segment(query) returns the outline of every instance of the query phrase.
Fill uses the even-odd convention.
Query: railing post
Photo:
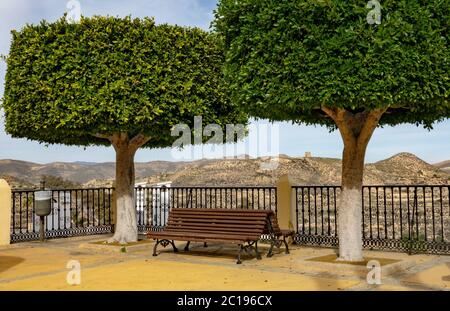
[[[6,180],[0,179],[0,246],[5,245],[10,245],[11,229],[11,211],[12,205],[11,198],[12,194],[11,189],[9,185]]]
[[[112,186],[111,203],[111,224],[113,228],[113,232],[115,232],[115,230],[117,222],[117,204],[115,186],[115,181]]]
[[[286,229],[297,230],[297,221],[295,205],[294,192],[296,192],[292,190],[292,184],[290,179],[288,175],[283,175],[279,180],[277,184],[277,209],[278,213],[277,216],[279,225],[282,229]]]

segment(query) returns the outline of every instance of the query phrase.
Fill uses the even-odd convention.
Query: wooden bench
[[[275,215],[270,218],[270,222],[268,222],[264,232],[264,234],[269,236],[269,240],[271,245],[267,254],[267,257],[273,257],[273,249],[275,246],[279,249],[282,243],[285,245],[285,253],[289,255],[289,249],[288,244],[286,240],[289,237],[294,236],[295,232],[294,230],[280,229],[276,216]]]
[[[173,248],[174,252],[179,252],[173,241],[188,241],[185,250],[188,251],[190,242],[199,242],[226,243],[237,244],[239,248],[237,259],[237,264],[241,264],[241,257],[242,251],[254,250],[257,259],[262,259],[258,250],[258,242],[261,236],[266,232],[272,230],[267,225],[269,218],[274,216],[273,211],[237,209],[212,209],[190,208],[174,208],[170,211],[168,221],[163,231],[148,232],[148,238],[156,239],[156,243],[153,250],[153,256],[157,255],[157,248],[160,243],[164,248],[170,244]]]

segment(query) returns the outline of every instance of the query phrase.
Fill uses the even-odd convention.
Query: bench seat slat
[[[258,224],[265,225],[266,221],[263,217],[261,220],[257,220],[237,219],[233,219],[214,217],[205,218],[181,217],[177,216],[169,217],[169,221],[168,225],[171,222],[180,222],[187,223],[185,222],[202,223],[215,223],[234,224],[251,225]]]
[[[245,229],[251,229],[259,231],[264,230],[265,226],[264,224],[257,224],[253,225],[247,224],[240,225],[234,224],[211,223],[202,223],[180,222],[169,222],[168,228],[169,226],[169,228],[173,226],[180,227],[194,227],[217,228],[229,228],[239,230],[240,228]]]
[[[192,209],[192,211],[188,210],[178,211],[174,212],[174,215],[206,215],[210,216],[213,215],[217,215],[226,217],[231,216],[237,216],[254,217],[265,216],[271,211],[266,211],[258,212],[256,213],[250,210],[243,210],[239,212],[236,212],[236,210],[232,210],[214,211],[209,212],[205,210],[203,211],[195,211],[195,209]]]
[[[219,216],[215,216],[211,215],[207,217],[198,217],[180,216],[176,215],[171,217],[169,216],[168,220],[174,219],[189,220],[200,222],[210,222],[217,221],[230,222],[241,223],[239,222],[246,223],[264,222],[267,220],[267,216],[251,217],[253,218],[242,216],[240,218],[236,217],[231,218]]]
[[[187,231],[210,232],[218,233],[219,232],[223,233],[224,232],[232,232],[237,234],[258,233],[260,232],[260,230],[250,229],[243,229],[223,228],[214,228],[212,231],[211,228],[203,227],[193,227],[195,226],[187,227],[175,227],[171,226],[169,230],[163,230],[166,231],[176,231],[180,232]]]
[[[254,214],[261,213],[265,213],[271,210],[253,209],[233,208],[175,208],[171,210],[175,210],[173,211],[178,212],[190,211],[198,213],[199,212],[208,212],[212,213],[229,212],[244,213],[242,212],[249,213],[256,213]]]
[[[250,216],[236,215],[229,215],[207,214],[200,214],[196,215],[188,214],[183,214],[175,213],[173,214],[168,217],[177,218],[195,219],[202,220],[208,220],[214,218],[233,220],[234,220],[257,221],[266,219],[267,215],[254,215]]]
[[[230,241],[230,240],[239,242],[240,241],[244,242],[245,241],[250,241],[256,238],[257,240],[260,236],[248,235],[229,235],[219,234],[205,233],[189,232],[190,231],[183,232],[175,232],[167,231],[165,232],[156,232],[149,234],[149,237],[158,238],[170,238],[174,240],[193,241],[197,241],[201,242],[205,239],[220,240],[220,239]]]
[[[185,209],[174,211],[174,215],[206,215],[210,217],[214,215],[229,217],[229,216],[250,217],[254,217],[263,216],[267,217],[267,215],[274,212],[267,210],[268,211],[244,210],[237,210],[225,209],[221,211],[215,210],[201,209],[193,208],[191,209]]]

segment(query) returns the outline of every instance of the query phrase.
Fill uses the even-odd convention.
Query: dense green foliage
[[[333,126],[333,122],[320,111],[320,107],[339,107],[354,112],[380,107],[389,107],[379,124],[417,123],[429,127],[435,121],[450,118],[450,47],[450,0],[380,0],[382,18],[381,25],[370,25],[366,18],[371,9],[366,7],[368,0],[219,0],[214,27],[219,34],[223,35],[227,49],[225,75],[230,82],[233,100],[241,104],[253,116],[275,120],[288,120]]]
[[[128,133],[130,137],[140,133],[153,137],[144,147],[170,146],[175,137],[171,137],[170,130],[173,125],[183,123],[192,126],[194,116],[202,115],[204,124],[246,123],[246,119],[229,100],[227,88],[223,84],[221,67],[224,60],[223,46],[218,36],[196,28],[155,24],[153,19],[140,19],[105,17],[81,18],[80,23],[70,24],[63,18],[53,23],[42,22],[38,25],[28,25],[21,30],[12,32],[13,37],[10,52],[7,58],[7,71],[3,105],[6,119],[6,131],[14,137],[23,137],[48,143],[60,143],[72,145],[110,144],[106,140],[95,138],[92,134]]]

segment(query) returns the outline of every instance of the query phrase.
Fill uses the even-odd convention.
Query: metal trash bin
[[[46,216],[50,214],[51,212],[51,206],[52,192],[50,191],[38,191],[34,193],[35,203],[35,214],[39,216]]]
[[[35,214],[40,217],[40,241],[44,243],[45,237],[45,216],[47,216],[51,214],[51,207],[52,193],[51,191],[47,191],[41,190],[43,191],[37,191],[34,193],[35,209]]]

